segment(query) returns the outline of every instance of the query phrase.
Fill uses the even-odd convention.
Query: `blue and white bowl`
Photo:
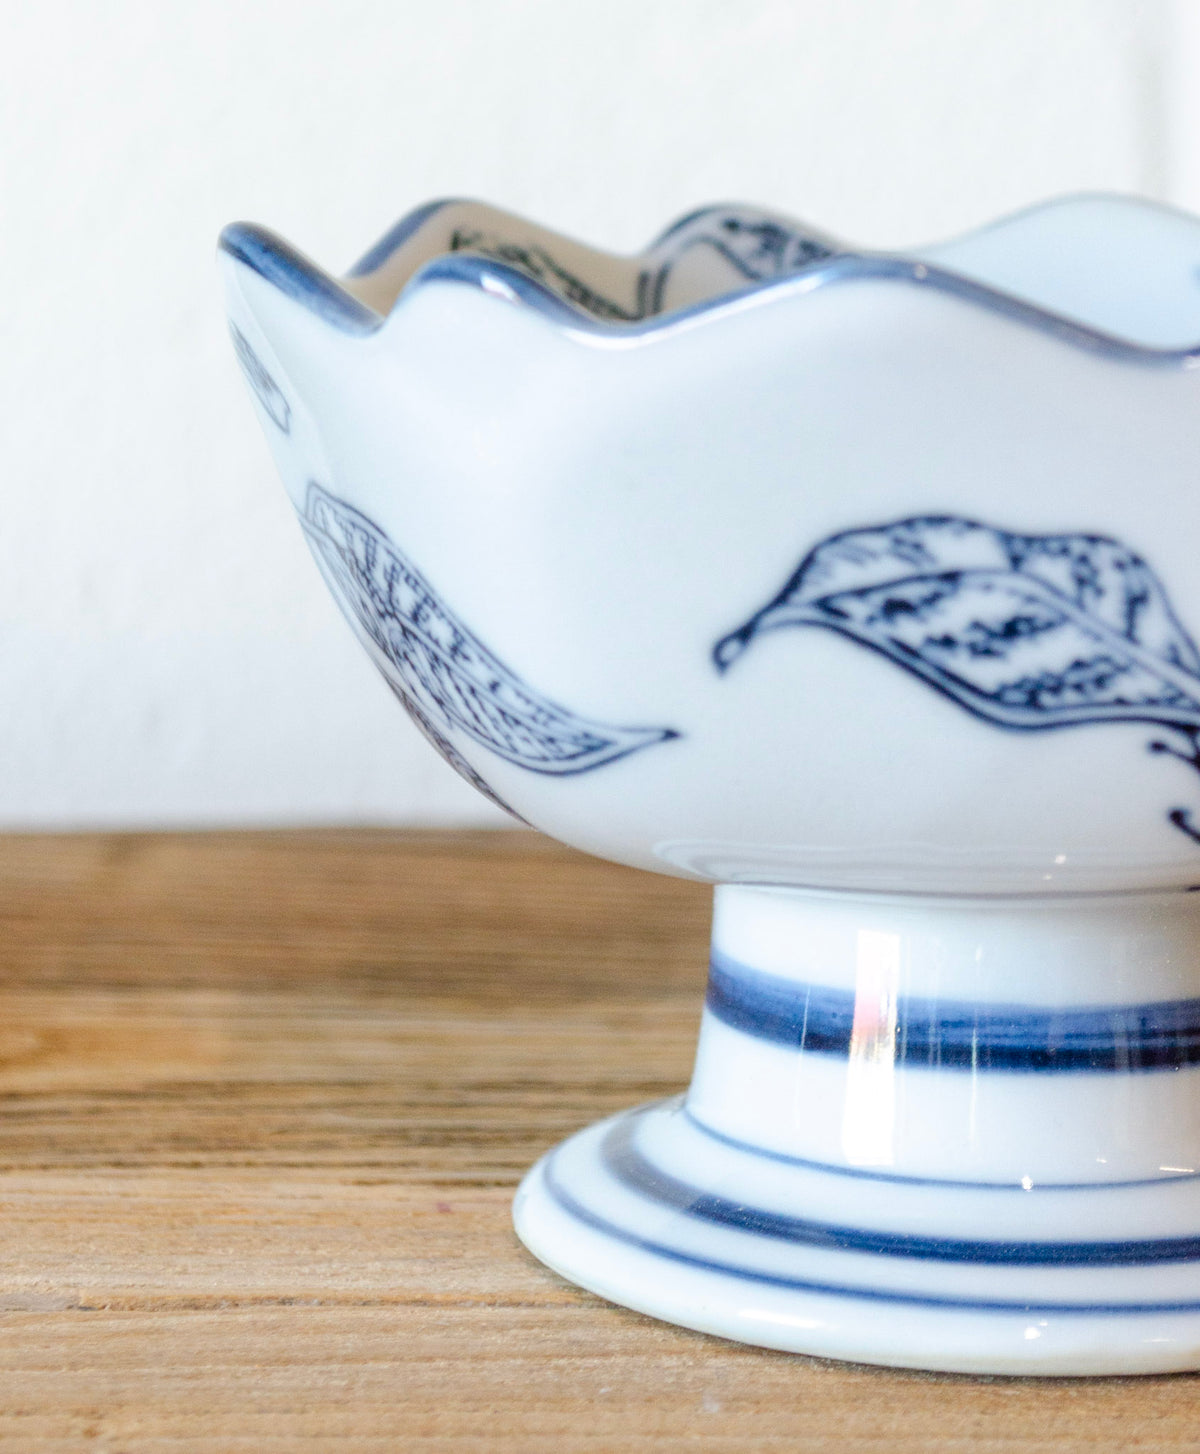
[[[583,1132],[533,1168],[516,1200],[519,1235],[549,1265],[618,1302],[750,1343],[880,1362],[969,1371],[1099,1373],[1200,1367],[1200,902],[1200,516],[1200,220],[1128,198],[1078,196],[1039,207],[952,242],[904,256],[865,252],[755,208],[715,207],[688,216],[635,258],[594,251],[480,204],[447,201],[414,212],[339,281],[257,226],[227,228],[221,249],[235,346],[293,503],[327,582],[393,691],[439,752],[484,793],[542,831],[605,858],[717,883],[712,972],[695,1076],[688,1096]]]

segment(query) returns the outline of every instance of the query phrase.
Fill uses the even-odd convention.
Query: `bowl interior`
[[[632,324],[720,298],[775,278],[789,276],[848,249],[827,234],[779,214],[744,206],[713,206],[687,215],[641,254],[621,255],[590,247],[510,213],[470,200],[429,205],[408,216],[370,251],[344,281],[346,292],[384,316],[418,273],[432,261],[459,253],[498,261],[533,278],[575,309],[611,325]],[[1041,204],[949,241],[894,255],[942,268],[1101,332],[1152,348],[1186,348],[1200,339],[1200,221],[1166,207],[1129,197],[1080,195]]]
[[[833,238],[776,214],[740,205],[704,208],[678,221],[643,253],[625,256],[590,247],[510,213],[477,202],[451,201],[425,208],[406,219],[359,263],[343,284],[355,298],[381,314],[388,313],[403,290],[426,265],[441,257],[462,253],[499,261],[533,278],[574,308],[613,325],[630,324],[726,295],[769,279],[793,273],[840,250]]]

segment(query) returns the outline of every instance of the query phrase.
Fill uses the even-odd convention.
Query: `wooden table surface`
[[[727,1450],[1031,1451],[1200,1449],[1200,1383],[1191,1376],[1094,1381],[984,1380],[886,1371],[754,1350],[664,1326],[575,1290],[527,1256],[510,1231],[509,1201],[519,1175],[543,1149],[590,1119],[681,1087],[689,1074],[706,962],[708,894],[700,888],[587,860],[525,833],[409,835],[364,832],[0,838],[0,1448],[16,1450],[176,1451],[407,1450],[554,1451]]]

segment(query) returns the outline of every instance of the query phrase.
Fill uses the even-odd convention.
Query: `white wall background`
[[[1110,187],[1200,206],[1200,0],[437,0],[209,0],[203,5],[144,0],[4,0],[0,23],[0,827],[343,822],[496,822],[499,816],[443,766],[408,724],[327,601],[276,483],[225,334],[213,264],[215,234],[234,217],[263,221],[329,266],[345,267],[401,213],[433,195],[477,195],[604,245],[632,250],[693,204],[729,198],[765,203],[872,246],[924,242],[1058,191]]]

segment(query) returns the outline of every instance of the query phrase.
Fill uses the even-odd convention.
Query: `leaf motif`
[[[456,773],[501,809],[524,824],[528,822],[508,802],[503,799],[471,764],[463,756],[447,737],[435,727],[409,694],[402,690],[389,678],[385,678],[389,686],[420,732]]]
[[[713,649],[717,667],[723,671],[764,631],[788,625],[822,625],[886,655],[972,712],[1005,727],[1033,729],[1089,722],[1136,720],[1200,729],[1200,654],[1172,610],[1167,595],[1146,561],[1115,540],[1088,534],[1019,535],[953,516],[918,517],[835,535],[812,549],[776,597]]]
[[[231,323],[230,331],[237,359],[248,382],[264,410],[274,423],[285,435],[290,433],[291,408],[284,394],[240,330]]]
[[[640,307],[628,308],[598,291],[558,262],[545,248],[535,244],[516,243],[478,229],[468,231],[459,229],[452,234],[449,247],[452,252],[467,250],[505,263],[522,271],[574,305],[597,317],[620,322],[636,321],[645,315]]]
[[[510,265],[541,283],[562,298],[595,317],[614,322],[637,322],[662,311],[668,278],[687,253],[698,248],[711,250],[723,258],[730,272],[727,291],[738,289],[737,277],[748,283],[786,276],[834,253],[828,240],[755,210],[708,207],[677,224],[650,250],[636,280],[636,298],[627,304],[616,301],[563,265],[547,248],[537,243],[519,243],[479,228],[454,230],[449,243],[450,252],[469,251]]]
[[[436,747],[461,771],[465,761],[443,734],[448,730],[460,732],[508,761],[535,772],[556,775],[582,773],[642,748],[680,735],[671,729],[614,727],[577,716],[528,687],[496,657],[449,610],[425,580],[369,518],[313,483],[309,487],[302,523],[326,579],[346,615],[360,629],[388,683]]]
[[[720,254],[733,269],[748,281],[760,281],[788,275],[833,255],[836,249],[828,239],[752,209],[709,208],[693,215],[671,229],[654,250],[654,255],[663,259],[663,273],[694,247],[706,247]]]

